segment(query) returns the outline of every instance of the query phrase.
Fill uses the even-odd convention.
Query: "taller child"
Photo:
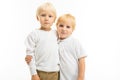
[[[58,80],[59,62],[58,47],[57,40],[57,36],[56,31],[52,30],[51,28],[54,22],[55,22],[56,16],[56,10],[52,4],[47,2],[38,7],[36,14],[36,17],[38,21],[40,24],[40,28],[33,31],[28,35],[25,42],[26,46],[26,54],[32,56],[32,59],[30,63],[29,62],[29,66],[32,78],[31,76],[31,79],[34,80]]]

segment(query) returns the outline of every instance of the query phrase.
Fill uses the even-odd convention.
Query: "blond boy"
[[[31,79],[34,80],[58,80],[59,62],[58,50],[57,37],[56,31],[52,30],[51,27],[55,21],[56,17],[56,11],[54,7],[51,3],[45,2],[47,3],[45,3],[38,7],[36,14],[37,19],[40,24],[40,28],[31,32],[27,37],[25,42],[26,46],[26,54],[27,54],[26,58],[30,56],[32,56],[32,59],[29,64],[28,64],[30,69],[31,75],[32,76]],[[25,60],[28,62],[27,59]]]
[[[58,18],[56,26],[57,26],[57,30],[59,37],[59,50],[60,66],[60,80],[84,80],[85,68],[85,59],[86,55],[81,48],[81,46],[78,40],[74,39],[71,35],[75,28],[75,17],[70,14],[65,14],[63,15]]]

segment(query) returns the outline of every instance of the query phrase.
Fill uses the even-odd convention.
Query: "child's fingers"
[[[32,59],[32,56],[27,55],[25,58],[26,61],[28,61]]]
[[[33,57],[29,55],[28,54],[25,58],[26,63],[29,64],[32,58]]]
[[[25,60],[28,65],[30,62],[30,60],[26,59]]]

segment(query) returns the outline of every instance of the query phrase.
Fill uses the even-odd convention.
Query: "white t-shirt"
[[[60,80],[77,80],[78,74],[78,59],[82,58],[80,57],[84,57],[87,55],[85,54],[84,54],[83,50],[81,48],[79,41],[75,39],[70,36],[69,38],[59,41],[59,52],[60,66]]]
[[[36,74],[37,74],[36,70],[42,70],[40,71],[50,72],[59,71],[59,58],[58,49],[57,36],[56,31],[51,30],[51,31],[38,30],[34,30],[34,31],[30,33],[27,37],[27,38],[25,42],[27,50],[26,48],[26,51],[27,55],[32,55],[33,57],[33,58],[29,65],[30,69],[31,75]]]

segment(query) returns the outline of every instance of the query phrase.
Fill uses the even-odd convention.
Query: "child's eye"
[[[60,24],[59,27],[63,27],[65,25]]]
[[[40,16],[44,16],[43,17],[47,15],[43,14]]]
[[[54,17],[50,15],[49,17],[52,18],[50,17]]]
[[[67,28],[72,28],[69,26],[67,26]]]

